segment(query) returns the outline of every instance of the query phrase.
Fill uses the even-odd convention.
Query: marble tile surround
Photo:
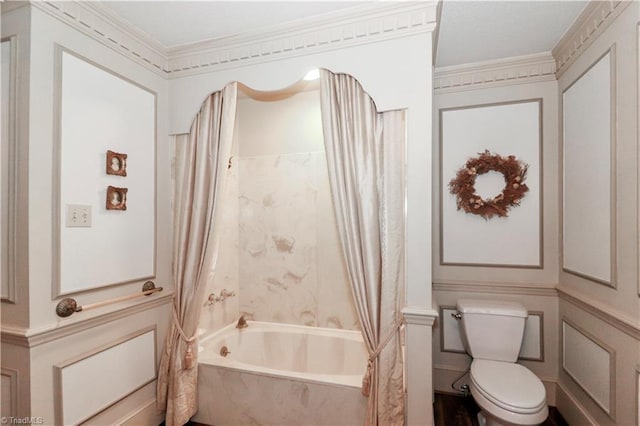
[[[196,422],[218,426],[239,425],[289,425],[293,426],[304,425],[358,425],[364,422],[368,399],[362,396],[360,388],[305,382],[256,374],[200,364],[199,371],[198,413],[191,419]]]
[[[239,291],[240,312],[255,320],[280,322],[325,327],[354,329],[358,326],[338,237],[330,192],[324,151],[244,157],[238,159],[239,179],[238,201],[239,225]]]

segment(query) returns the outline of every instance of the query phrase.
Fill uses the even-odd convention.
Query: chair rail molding
[[[557,72],[556,73],[558,79],[580,55],[594,40],[598,38],[631,2],[632,1],[610,0],[604,1],[590,1],[570,28],[566,31],[564,35],[556,44],[552,50],[552,54],[556,61]]]
[[[540,296],[557,297],[558,293],[555,285],[551,284],[520,283],[496,282],[487,283],[466,281],[461,281],[445,280],[447,281],[434,280],[433,285],[433,291],[436,292],[440,291],[445,292],[461,292],[465,293],[474,292],[492,294],[502,294],[532,296]]]
[[[486,88],[555,80],[556,62],[550,52],[543,52],[534,54],[481,62],[436,68],[434,76],[434,89],[436,94],[468,90],[474,90]]]
[[[400,2],[366,3],[339,11],[275,26],[269,29],[217,39],[170,47],[163,45],[98,3],[82,1],[39,1],[31,0],[30,5],[52,16],[165,78],[178,77],[293,57],[346,47],[405,37],[436,30],[439,1],[417,2]]]
[[[603,304],[588,297],[566,286],[558,286],[557,289],[560,299],[568,302],[587,312],[637,340],[640,341],[640,320],[628,317]]]
[[[6,326],[2,326],[0,333],[1,343],[30,348],[37,346],[96,327],[148,310],[171,303],[173,298],[173,291],[168,294],[154,296],[150,299],[146,299],[142,301],[132,302],[128,306],[111,312],[101,313],[89,318],[81,318],[62,320],[57,323],[39,328],[29,328]]]

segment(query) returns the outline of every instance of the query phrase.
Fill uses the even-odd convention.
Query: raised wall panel
[[[566,320],[562,321],[562,367],[567,373],[594,401],[601,408],[611,417],[615,419],[615,389],[613,382],[615,375],[615,352],[611,349],[574,325]]]
[[[613,267],[614,251],[613,236],[615,213],[615,205],[612,201],[613,194],[613,178],[612,154],[614,147],[614,138],[612,120],[614,109],[612,99],[612,52],[608,52],[574,82],[563,94],[563,249],[563,268],[567,271],[605,284],[614,285]]]
[[[0,297],[2,301],[15,302],[16,293],[13,263],[14,255],[14,220],[12,208],[15,204],[14,175],[15,171],[16,127],[16,73],[17,69],[16,56],[16,36],[3,38],[0,44],[1,56],[0,61],[1,69],[0,73],[1,83],[0,126],[1,137],[0,142]]]
[[[155,94],[68,51],[57,48],[60,63],[58,159],[59,187],[57,216],[54,220],[54,228],[57,232],[58,244],[55,278],[59,281],[56,295],[70,293],[115,284],[152,278],[155,274],[155,163],[155,144],[156,104]],[[92,211],[92,226],[83,228],[65,226],[67,210],[69,204],[88,206]],[[106,150],[127,154],[126,176],[106,174]],[[126,210],[106,210],[107,186],[128,188]]]
[[[515,267],[542,268],[541,175],[541,122],[542,100],[531,100],[445,109],[440,111],[440,154],[441,239],[440,261],[444,265],[510,266]],[[512,208],[506,217],[496,217],[486,220],[481,217],[457,209],[455,196],[449,193],[448,184],[468,159],[486,150],[504,156],[514,155],[529,166],[526,181],[529,189],[519,206]],[[504,186],[504,180],[498,172],[491,172],[476,178],[476,192],[485,198],[499,194]]]
[[[77,424],[97,414],[155,379],[156,375],[156,334],[154,328],[139,331],[123,338],[118,341],[62,363],[54,367],[56,392],[60,397],[56,399],[56,424]]]
[[[17,399],[18,397],[18,392],[17,371],[3,367],[0,374],[1,382],[1,396],[0,415],[2,418],[2,422],[4,425],[6,419],[12,417],[17,417],[18,413],[17,409],[18,403]]]

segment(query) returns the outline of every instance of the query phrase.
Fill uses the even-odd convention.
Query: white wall
[[[15,229],[18,246],[16,250],[17,262],[16,274],[19,280],[16,304],[2,304],[2,366],[17,372],[17,416],[41,416],[45,424],[54,424],[58,404],[64,399],[56,389],[57,383],[52,374],[53,366],[65,364],[86,356],[90,357],[129,335],[151,327],[156,330],[155,338],[145,342],[145,353],[153,353],[155,358],[141,360],[157,367],[170,315],[170,299],[172,291],[171,269],[170,166],[166,121],[168,108],[166,80],[123,56],[115,50],[95,41],[48,13],[52,6],[26,4],[3,15],[2,36],[17,34],[18,42],[19,92],[17,130],[17,155],[19,165],[16,193],[16,207],[19,212]],[[152,172],[151,178],[161,190],[150,198],[157,203],[156,227],[157,239],[151,250],[158,266],[155,279],[157,285],[164,287],[164,293],[76,313],[65,320],[57,316],[54,309],[61,298],[55,296],[54,273],[59,266],[54,255],[53,235],[60,230],[54,224],[54,210],[60,195],[51,180],[60,166],[55,150],[57,133],[61,126],[56,113],[60,90],[59,59],[58,46],[66,49],[157,94],[157,139],[148,155],[157,161],[157,175]],[[108,424],[131,421],[146,424],[158,424],[160,419],[155,412],[155,380],[139,389],[139,383],[126,383],[125,397],[119,401],[105,400],[90,389],[84,389],[84,397],[94,395],[102,411],[87,415],[97,415],[101,423]],[[130,283],[73,294],[80,306],[141,292],[142,282],[138,279]],[[95,367],[91,372],[96,383],[107,383],[109,370]],[[96,255],[81,265],[87,269],[103,260]],[[72,395],[64,404],[80,404]],[[81,162],[93,161],[82,156],[73,160]],[[100,246],[101,240],[91,241],[92,247]],[[124,252],[131,249],[126,246],[119,248]],[[90,102],[100,102],[93,96]]]
[[[557,117],[557,83],[548,77],[548,81],[523,82],[495,87],[481,85],[463,90],[437,91],[434,100],[434,164],[438,165],[434,171],[434,251],[433,255],[434,299],[441,308],[453,308],[459,298],[477,298],[518,301],[523,304],[531,314],[542,315],[542,329],[533,333],[529,329],[527,336],[530,345],[542,347],[541,359],[520,361],[542,379],[547,389],[547,401],[555,406],[555,381],[557,376],[558,318],[558,302],[554,287],[557,282],[558,266],[557,170],[558,166]],[[455,159],[440,154],[441,143],[452,143],[445,138],[441,139],[439,112],[444,111],[481,111],[485,117],[479,126],[489,129],[489,135],[498,130],[512,137],[500,146],[499,155],[513,154],[534,167],[526,182],[530,188],[521,205],[513,208],[507,218],[493,218],[488,220],[455,210],[455,201],[447,189],[447,183],[464,160],[474,156],[485,147],[494,150],[495,141],[479,132],[466,135],[468,139],[449,149],[459,154]],[[468,366],[470,359],[466,354],[453,352],[442,343],[451,340],[452,336],[443,335],[443,322],[447,318],[441,318],[434,330],[434,386],[437,391],[452,392],[451,384]],[[485,250],[493,255],[488,260],[467,256],[464,262],[448,262],[441,255],[441,238],[448,238],[457,245],[474,235],[482,237],[470,243],[479,250]],[[451,220],[450,215],[459,215],[467,235],[448,234],[441,224],[441,218]],[[533,245],[537,248],[532,251],[523,246],[524,256],[514,257],[500,249],[519,250],[521,246]],[[453,203],[453,209],[440,208],[440,196],[443,203]],[[515,118],[508,119],[501,112],[515,114]],[[526,127],[518,125],[522,119],[530,124]],[[513,221],[520,221],[520,225],[512,229]],[[457,333],[457,328],[450,328],[448,332]],[[536,112],[540,108],[540,123]],[[527,198],[536,198],[531,202],[525,202]],[[511,108],[526,106],[534,108]],[[442,176],[439,167],[444,167]]]
[[[611,150],[603,155],[613,160],[583,167],[582,173],[603,177],[602,182],[611,182],[602,189],[586,188],[587,192],[605,207],[605,214],[585,215],[582,209],[593,208],[598,204],[579,202],[570,196],[576,185],[575,179],[567,179],[562,185],[564,209],[562,216],[565,230],[576,222],[584,225],[580,232],[592,232],[591,228],[605,230],[605,241],[597,243],[607,247],[581,247],[575,238],[576,232],[567,234],[563,240],[565,257],[558,285],[560,326],[558,408],[570,424],[624,425],[637,424],[637,404],[638,398],[635,373],[640,357],[640,300],[638,294],[638,185],[638,85],[638,23],[640,19],[640,6],[636,1],[621,4],[591,40],[573,54],[573,61],[562,69],[559,79],[559,103],[564,106],[560,120],[567,128],[560,134],[564,137],[564,174],[571,172],[570,166],[601,147],[611,146]],[[565,94],[573,94],[572,84],[584,84],[593,78],[598,86],[606,90],[598,99],[586,98],[580,103],[572,102]],[[596,142],[587,138],[577,142],[568,138],[576,136],[575,118],[578,113],[581,126],[597,126],[591,133],[601,135]],[[608,51],[612,52],[610,68],[586,72]],[[585,244],[596,245],[595,236],[590,234]],[[588,27],[588,23],[570,36],[577,37]],[[602,377],[596,383],[587,377]],[[592,225],[585,224],[584,218],[591,220]],[[591,117],[588,124],[581,123]],[[606,93],[610,87],[611,97]],[[588,259],[589,265],[581,261]]]

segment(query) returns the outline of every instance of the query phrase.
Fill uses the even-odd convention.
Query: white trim
[[[562,369],[592,400],[595,404],[613,420],[616,421],[616,351],[596,337],[585,330],[564,316],[560,321],[561,327],[561,365]],[[570,327],[607,353],[608,355],[609,385],[609,400],[605,402],[600,400],[573,372],[571,372],[566,364],[566,330],[565,325]]]
[[[86,319],[81,318],[76,322],[64,324],[59,322],[39,328],[25,328],[19,327],[3,326],[1,332],[1,343],[30,348],[44,344],[78,333],[148,310],[168,304],[172,302],[173,292],[167,294],[146,296],[151,300],[143,299],[143,302],[113,312],[109,312],[101,315]],[[70,319],[61,321],[72,321]]]
[[[1,185],[3,194],[1,204],[2,212],[1,217],[2,225],[2,260],[2,272],[0,279],[5,280],[8,284],[6,296],[1,298],[2,302],[14,304],[18,302],[16,271],[16,254],[17,250],[16,243],[16,230],[18,182],[17,154],[18,150],[18,91],[17,76],[19,71],[18,66],[18,36],[14,34],[1,38],[0,41],[9,43],[10,57],[9,95],[8,100],[9,104],[8,123],[2,124],[8,127],[8,145],[5,152],[7,158],[3,162],[3,177],[7,181]]]
[[[570,28],[566,31],[562,38],[558,41],[552,50],[552,54],[556,61],[557,73],[558,79],[570,66],[592,43],[596,39],[597,39],[632,1],[608,0],[610,1],[593,1],[589,2]]]
[[[405,37],[435,30],[439,2],[367,2],[360,6],[276,26],[266,31],[261,31],[167,48],[102,6],[84,1],[31,1],[31,5],[127,57],[164,78],[176,77],[305,55],[329,50]]]
[[[429,309],[411,307],[406,307],[402,309],[402,314],[407,324],[423,325],[428,326],[432,326],[439,315],[437,310]]]
[[[581,418],[577,424],[587,426],[598,426],[599,424],[589,413],[585,408],[573,394],[564,386],[562,382],[558,380],[556,383],[556,401],[562,398],[557,398],[560,394],[564,396],[568,402],[572,404],[572,407],[566,407],[572,411],[572,416],[577,415],[581,417]],[[565,412],[564,416],[567,417],[567,413]]]
[[[557,289],[560,299],[568,302],[588,313],[612,326],[616,329],[626,334],[639,341],[640,341],[640,323],[638,320],[615,311],[615,310],[568,287],[558,285]]]
[[[148,69],[162,76],[166,76],[167,68],[166,51],[160,50],[158,44],[148,37],[142,35],[140,31],[127,24],[89,2],[83,1],[31,1],[30,5],[58,19],[62,22],[121,54]]]
[[[436,94],[513,85],[555,80],[556,65],[555,60],[550,52],[539,53],[508,58],[453,66],[436,68],[434,76],[434,89]]]
[[[433,291],[450,292],[457,292],[468,293],[472,292],[494,294],[502,294],[532,296],[540,296],[555,297],[558,295],[555,285],[551,284],[521,283],[509,283],[505,282],[499,283],[487,283],[467,281],[452,281],[454,280],[438,281],[434,280],[433,285]]]

